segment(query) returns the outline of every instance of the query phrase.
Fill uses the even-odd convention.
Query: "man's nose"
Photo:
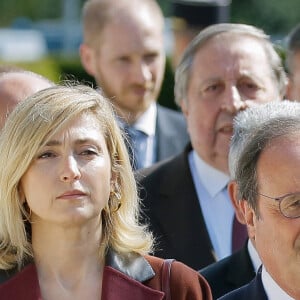
[[[144,83],[149,81],[152,79],[152,75],[150,66],[145,62],[143,61],[141,61],[137,63],[134,69],[134,74],[135,80],[139,83],[144,84]]]
[[[229,86],[231,87],[227,87],[226,90],[221,108],[226,111],[232,114],[235,114],[241,110],[243,110],[246,108],[246,104],[239,91],[237,87],[235,86]]]

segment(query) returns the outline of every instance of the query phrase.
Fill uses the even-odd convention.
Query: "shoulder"
[[[266,300],[268,299],[263,286],[261,278],[261,268],[257,273],[254,279],[247,284],[237,289],[232,291],[220,298],[218,299],[221,300],[246,300],[250,299],[261,300]]]
[[[37,276],[36,269],[34,264],[29,264],[20,271],[16,273],[0,285],[0,291],[1,299],[33,299],[32,297],[38,293],[39,289],[38,279]]]
[[[172,298],[172,300],[188,299],[192,300],[201,299],[212,299],[210,289],[208,284],[204,278],[197,272],[186,265],[178,261],[174,260],[171,266],[170,277],[170,287]],[[153,269],[155,273],[156,280],[161,281],[161,273],[164,260],[156,257],[150,256],[144,257],[148,260]]]
[[[254,298],[249,298],[249,291],[250,287],[248,283],[247,285],[241,287],[237,289],[232,291],[225,295],[220,298],[217,299],[219,300],[245,300],[252,299]],[[258,300],[257,298],[256,300]]]
[[[170,166],[174,165],[180,156],[180,155],[174,157],[168,158],[159,162],[158,162],[147,168],[139,170],[137,170],[136,175],[138,179],[138,181],[142,181],[147,180],[152,177],[156,177],[157,175],[169,170]]]
[[[208,281],[212,280],[212,281],[218,278],[222,278],[223,275],[227,273],[228,268],[231,266],[233,261],[234,261],[234,257],[232,255],[227,257],[204,268],[199,271]]]
[[[172,120],[177,121],[184,121],[184,117],[182,113],[180,111],[176,111],[162,106],[158,104],[157,107],[157,112],[158,118],[162,117],[166,117]]]
[[[139,170],[136,172],[136,176],[139,182],[140,181],[148,181],[150,177],[151,178],[154,178],[158,176],[165,176],[167,172],[168,173],[172,175],[179,175],[173,173],[178,170],[178,171],[185,172],[189,169],[188,158],[188,153],[191,151],[192,147],[190,143],[188,143],[185,148],[182,152],[176,155],[156,163],[149,167],[144,169]]]

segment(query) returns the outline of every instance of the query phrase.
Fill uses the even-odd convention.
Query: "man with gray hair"
[[[222,300],[247,299],[261,300],[266,299],[300,299],[300,289],[299,285],[300,279],[299,241],[300,223],[300,179],[299,175],[300,157],[300,106],[298,102],[283,101],[281,102],[273,102],[250,108],[238,114],[234,122],[234,133],[230,148],[235,156],[235,180],[233,188],[236,199],[248,228],[249,237],[254,245],[262,261],[262,265],[253,281],[221,298]]]
[[[233,253],[243,245],[242,234],[237,232],[238,223],[234,217],[234,210],[227,192],[227,186],[230,180],[228,166],[229,143],[232,133],[232,120],[238,112],[250,106],[275,100],[280,101],[285,94],[286,77],[280,58],[265,33],[256,27],[242,24],[215,24],[201,31],[187,47],[176,70],[175,79],[175,95],[177,104],[180,105],[186,119],[191,142],[180,155],[156,165],[144,171],[140,178],[141,190],[145,217],[144,222],[149,224],[157,240],[156,256],[173,257],[198,270]],[[245,239],[247,234],[244,230]]]

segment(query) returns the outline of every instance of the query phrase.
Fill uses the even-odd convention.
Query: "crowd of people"
[[[286,61],[278,54],[270,38],[262,29],[247,24],[219,23],[201,28],[186,46],[175,68],[175,100],[179,111],[165,108],[157,103],[164,75],[166,58],[163,39],[164,21],[162,11],[155,0],[86,0],[82,10],[83,40],[79,50],[83,68],[96,79],[96,88],[73,82],[55,83],[40,75],[14,66],[0,65],[0,299],[50,300],[87,299],[117,300],[136,299],[170,300],[253,299],[300,299],[300,235],[300,188],[298,178],[300,119],[300,24],[287,35]]]

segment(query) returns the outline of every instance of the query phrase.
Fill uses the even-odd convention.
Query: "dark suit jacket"
[[[148,256],[143,257],[135,254],[124,256],[118,254],[114,252],[110,252],[107,258],[103,276],[101,300],[145,300],[160,300],[164,299],[164,292],[162,292],[162,283],[161,272],[163,261],[159,258]],[[37,273],[34,263],[29,263],[19,272],[11,274],[4,271],[0,271],[0,300],[42,300],[38,280]],[[210,300],[212,299],[209,287],[206,281],[198,273],[179,262],[173,262],[171,269],[170,282],[170,289],[172,300],[181,300],[185,299],[196,300]]]
[[[140,195],[142,199],[142,222],[149,223],[152,231],[157,240],[157,249],[154,255],[165,258],[174,258],[188,265],[196,270],[198,270],[214,262],[215,258],[213,253],[213,249],[204,220],[198,199],[188,163],[188,153],[192,147],[188,146],[185,151],[177,156],[157,164],[149,168],[142,170],[137,173],[138,186],[140,190]]]
[[[157,155],[157,162],[162,160],[178,154],[183,151],[186,144],[189,140],[189,138],[186,127],[186,123],[182,113],[166,108],[160,105],[157,105],[157,116],[156,127]]]
[[[251,282],[246,285],[227,294],[220,298],[218,299],[221,300],[268,300],[268,299],[263,286],[261,276],[261,267],[256,276]]]
[[[199,271],[207,280],[211,288],[214,300],[224,295],[229,292],[238,288],[248,283],[255,277],[255,273],[253,264],[252,264],[246,243],[242,249],[235,253],[223,259],[204,268]]]

